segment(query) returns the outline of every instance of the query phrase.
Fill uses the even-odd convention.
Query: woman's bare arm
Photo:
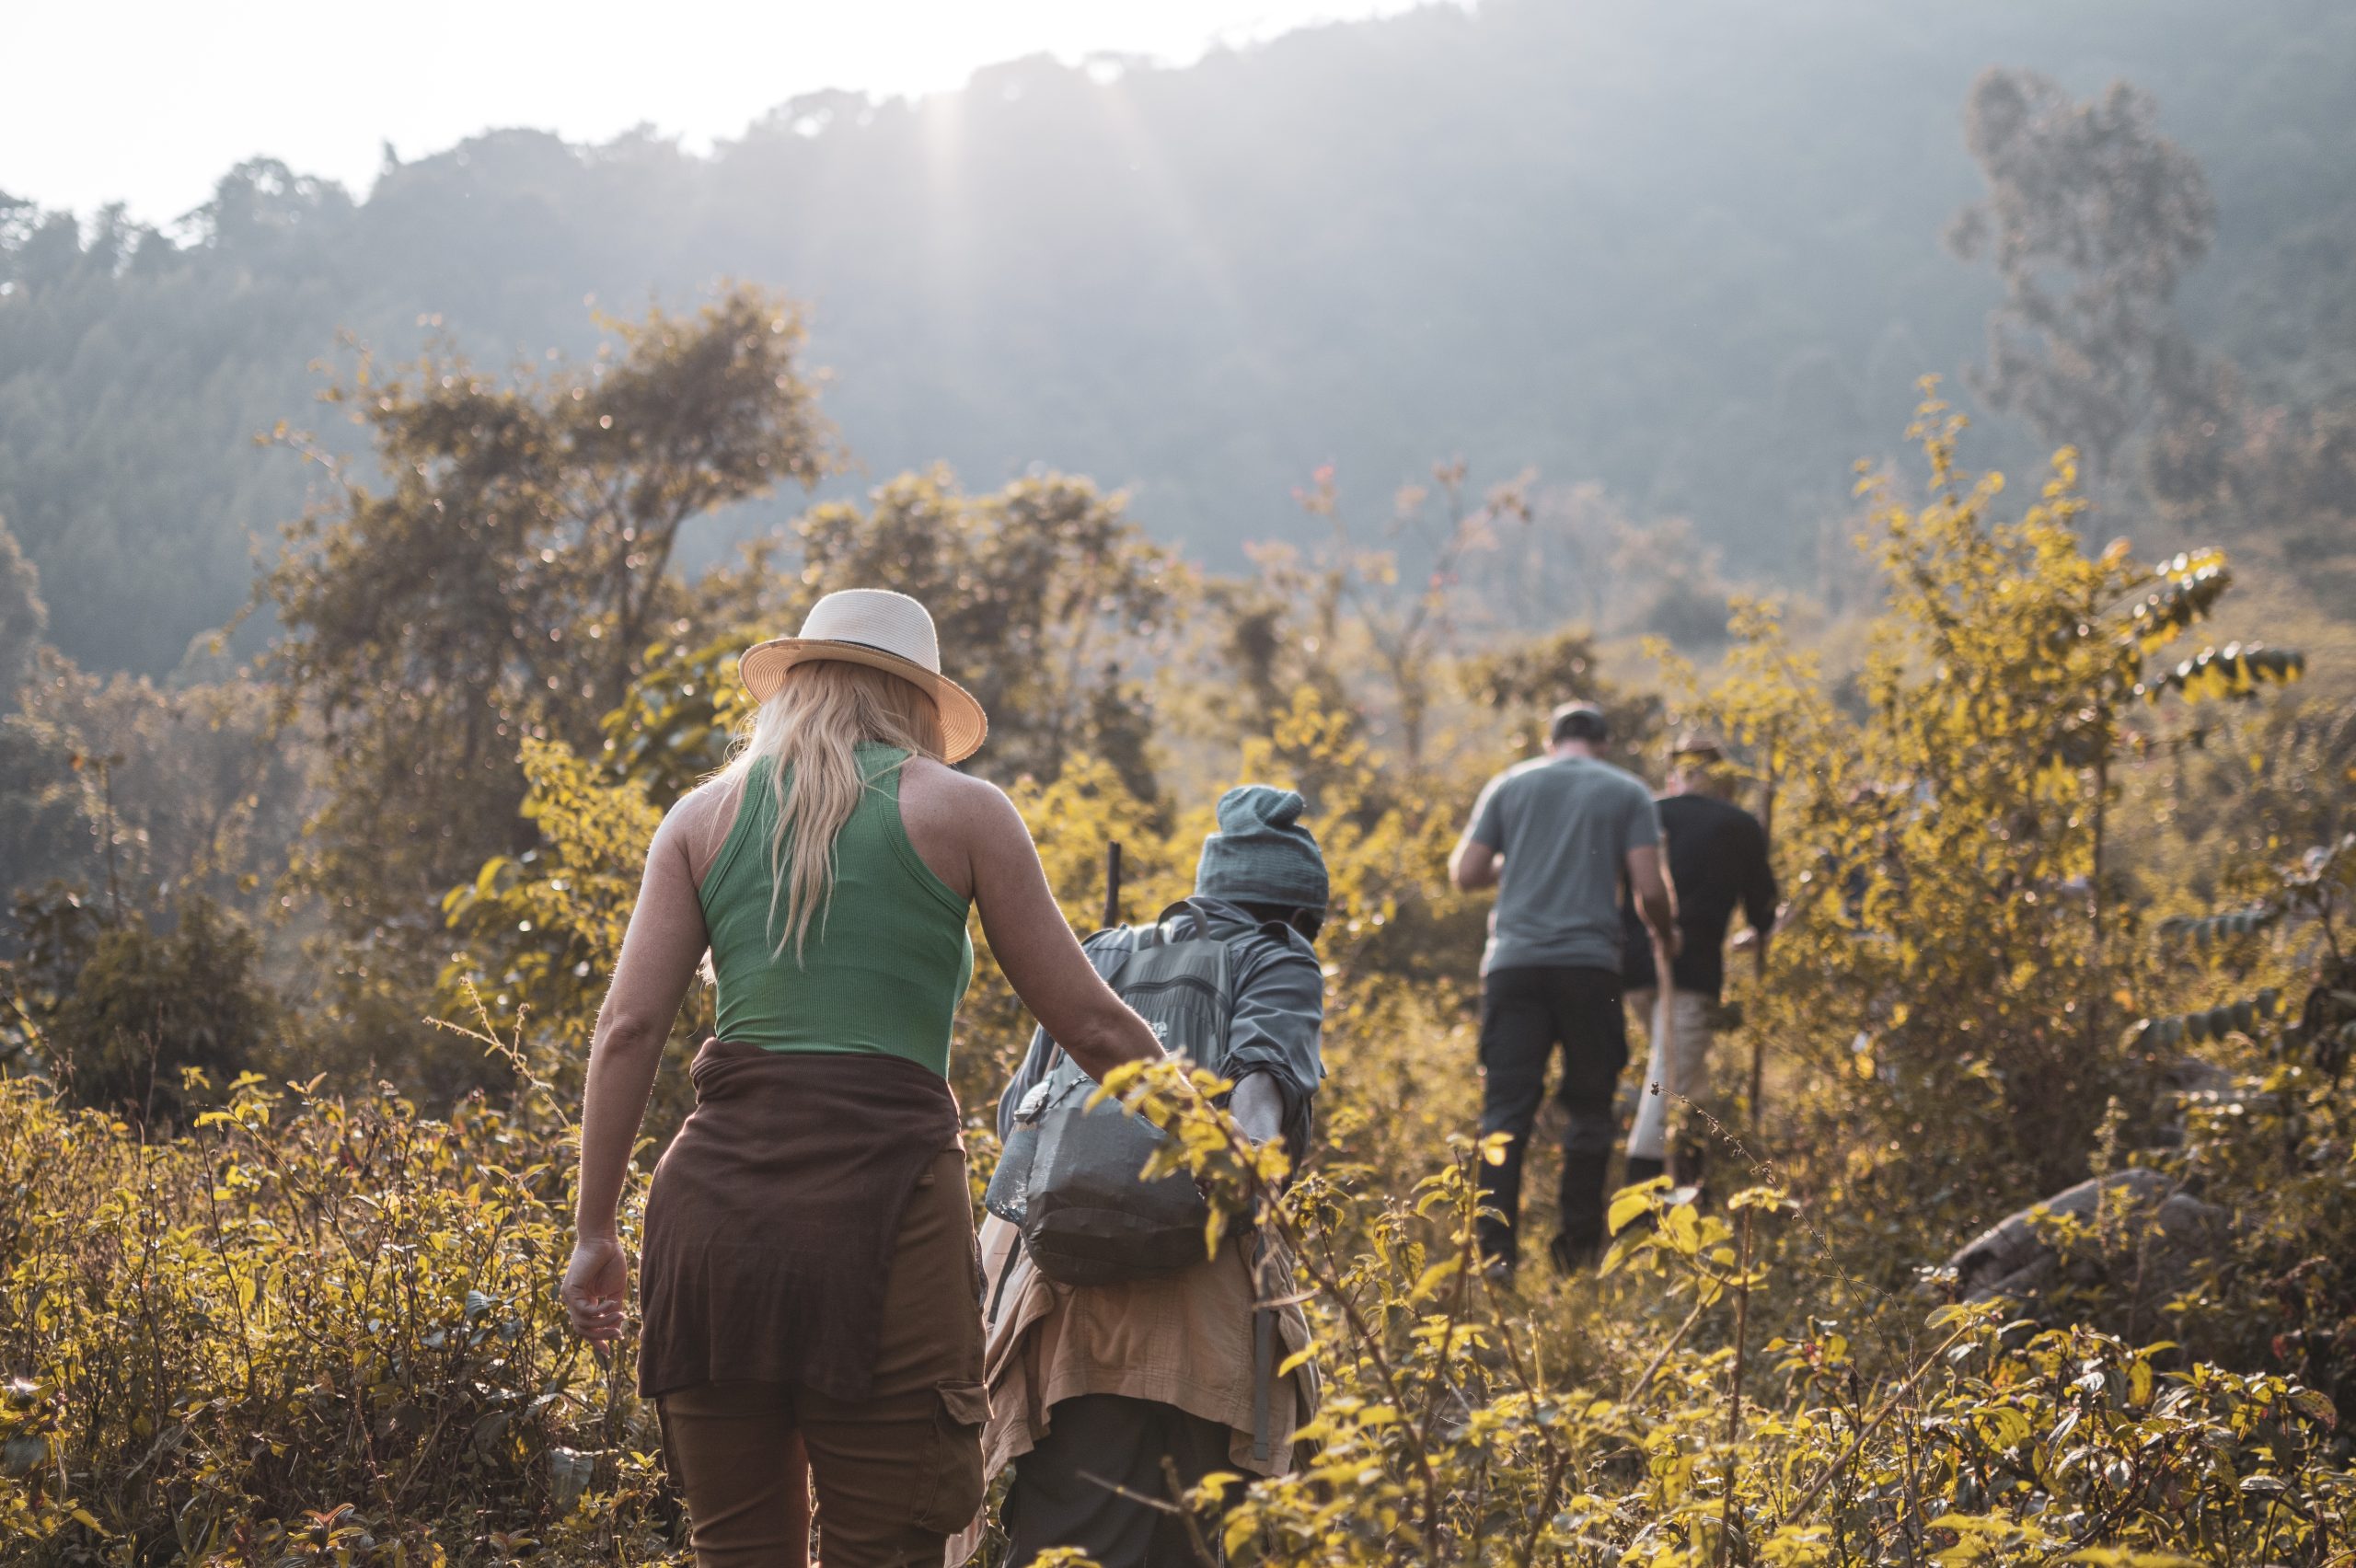
[[[1088,960],[1052,894],[1026,825],[1005,794],[983,780],[964,780],[970,792],[965,802],[973,894],[990,948],[1020,998],[1052,1036],[1085,1072],[1098,1078],[1125,1061],[1159,1059],[1163,1054],[1151,1028],[1113,992]]]
[[[620,1333],[627,1275],[618,1239],[617,1215],[629,1159],[673,1021],[708,941],[689,857],[688,813],[675,811],[657,831],[650,849],[641,887],[595,1031],[587,1072],[581,1126],[582,1159],[576,1210],[577,1243],[562,1293],[576,1329],[594,1341],[606,1342]]]

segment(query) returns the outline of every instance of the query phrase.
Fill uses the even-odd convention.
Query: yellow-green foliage
[[[2108,834],[2125,773],[2163,765],[2172,721],[2215,679],[2155,684],[2148,667],[2222,593],[2223,562],[2205,555],[2147,569],[2080,548],[2069,460],[2017,519],[1953,466],[1953,426],[1926,410],[1934,489],[1920,507],[1886,496],[1875,536],[1893,597],[1861,687],[1839,691],[1763,605],[1740,605],[1723,670],[1669,672],[1669,721],[1717,727],[1768,809],[1794,913],[1759,984],[1739,965],[1722,1063],[1738,1124],[1705,1124],[1719,1202],[1658,1185],[1620,1195],[1601,1274],[1505,1287],[1471,1268],[1479,1086],[1469,996],[1484,905],[1445,886],[1444,856],[1491,756],[1438,744],[1415,767],[1380,749],[1344,669],[1253,698],[1256,732],[1188,771],[1299,786],[1334,870],[1323,1088],[1312,1155],[1288,1189],[1279,1149],[1251,1150],[1174,1069],[1123,1073],[1113,1087],[1169,1128],[1230,1225],[1259,1220],[1288,1241],[1328,1394],[1308,1469],[1281,1482],[1218,1480],[1233,1560],[1287,1565],[1460,1564],[2278,1563],[2345,1568],[2356,1548],[2342,1416],[2356,1404],[2356,1127],[2320,1043],[2339,1039],[2356,995],[2333,925],[2356,892],[2356,853],[2236,871],[2237,896],[2278,915],[2155,948],[2142,921],[2199,912],[2186,894],[2133,894]],[[433,1120],[391,1093],[233,1087],[226,1108],[168,1139],[0,1082],[0,1561],[64,1564],[651,1561],[680,1553],[650,1414],[628,1393],[628,1348],[603,1366],[565,1332],[553,1304],[575,1155],[566,1113],[656,808],[712,758],[720,651],[681,650],[613,721],[602,760],[533,743],[520,760],[537,853],[492,863],[450,898],[443,1011],[518,1067],[519,1089]],[[2230,1217],[2227,1243],[2165,1289],[2106,1284],[2102,1268],[2155,1255],[2140,1221],[2057,1237],[2084,1268],[2042,1303],[1955,1305],[1924,1273],[1981,1226],[2091,1169],[2132,1159],[2194,1185]],[[1146,800],[1126,764],[1066,748],[1052,773],[1011,784],[1072,922],[1098,923],[1105,844],[1124,845],[1126,917],[1144,918],[1186,890],[1213,793]],[[986,954],[953,1056],[978,1175],[990,1165],[989,1108],[1029,1026]],[[2165,1143],[2158,1017],[2225,1009],[2194,1042],[2238,1084]],[[1759,1048],[1766,1097],[1748,1105],[1738,1066]],[[641,732],[687,734],[696,767]],[[644,1160],[623,1205],[626,1238],[643,1196]],[[2259,987],[2298,1008],[2230,1008]]]
[[[25,1081],[0,1082],[0,1162],[11,1185],[0,1238],[0,1353],[12,1375],[0,1424],[0,1559],[11,1562],[400,1562],[498,1558],[531,1536],[584,1555],[648,1535],[657,1439],[619,1365],[602,1369],[566,1328],[549,1287],[569,1249],[570,1152],[561,1124],[544,1112],[470,1101],[435,1121],[392,1094],[329,1100],[243,1080],[184,1137],[156,1145],[97,1112],[69,1113]]]
[[[455,888],[443,899],[443,912],[453,930],[476,940],[474,947],[454,952],[441,982],[446,998],[471,987],[497,1023],[513,1029],[528,1016],[549,1055],[583,1063],[598,997],[618,953],[638,888],[637,872],[661,816],[638,781],[611,782],[560,742],[525,740],[519,757],[528,789],[522,814],[541,828],[542,845],[520,857],[492,857],[471,882]],[[492,953],[504,962],[493,972],[484,961]]]
[[[1713,1215],[1657,1185],[1620,1194],[1611,1216],[1619,1239],[1605,1266],[1611,1309],[1678,1323],[1599,1346],[1565,1332],[1562,1296],[1541,1302],[1497,1291],[1472,1265],[1473,1162],[1486,1152],[1456,1139],[1451,1162],[1403,1193],[1343,1162],[1309,1173],[1279,1200],[1282,1154],[1248,1147],[1207,1103],[1217,1081],[1158,1067],[1121,1069],[1106,1085],[1179,1136],[1168,1163],[1193,1168],[1217,1197],[1283,1235],[1311,1291],[1330,1399],[1309,1435],[1321,1446],[1315,1464],[1282,1482],[1207,1482],[1227,1493],[1226,1547],[1257,1561],[1345,1565],[1395,1562],[1698,1563],[2046,1562],[2095,1547],[2115,1561],[2330,1562],[2351,1545],[2356,1480],[2337,1463],[2332,1401],[2280,1376],[2241,1377],[2084,1328],[2040,1330],[1994,1304],[1883,1314],[1911,1320],[1909,1338],[1867,1356],[1835,1324],[1801,1320],[1792,1333],[1696,1352],[1688,1336],[1714,1310],[1755,1332],[1783,1272],[1828,1265],[1825,1245],[1779,1189],[1746,1188]]]

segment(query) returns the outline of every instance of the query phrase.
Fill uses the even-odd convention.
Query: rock
[[[2121,1273],[2139,1279],[2145,1289],[2165,1288],[2182,1278],[2193,1259],[2214,1251],[2231,1238],[2230,1217],[2223,1210],[2193,1197],[2154,1170],[2130,1168],[2088,1180],[2004,1218],[1952,1255],[1931,1277],[1951,1296],[1971,1303],[2003,1297],[2027,1299],[2039,1295],[2065,1272],[2059,1235],[2073,1221],[2094,1233],[2092,1246],[2073,1249],[2066,1274],[2071,1284],[2096,1286]]]
[[[2234,1097],[2235,1082],[2233,1073],[2215,1064],[2195,1056],[2183,1056],[2171,1061],[2162,1071],[2162,1079],[2171,1091],[2179,1095],[2211,1097],[2220,1101]]]
[[[2162,1200],[2154,1216],[2162,1234],[2177,1246],[2208,1250],[2229,1239],[2232,1229],[2231,1214],[2222,1206],[2203,1202],[2180,1190]]]
[[[2195,1109],[2233,1112],[2246,1114],[2269,1113],[2281,1109],[2281,1096],[2259,1091],[2251,1079],[2240,1078],[2215,1064],[2187,1056],[2169,1066],[2164,1078],[2175,1095],[2176,1124],[2179,1132],[2188,1114]]]

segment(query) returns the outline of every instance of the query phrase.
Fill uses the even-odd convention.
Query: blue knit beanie
[[[1263,784],[1246,784],[1225,792],[1217,805],[1219,831],[1205,838],[1195,885],[1196,894],[1238,901],[1322,910],[1328,905],[1329,876],[1313,834],[1298,821],[1306,803],[1299,793]]]

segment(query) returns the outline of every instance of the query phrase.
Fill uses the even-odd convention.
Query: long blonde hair
[[[765,757],[774,761],[768,782],[777,811],[768,853],[772,880],[769,928],[774,932],[781,900],[789,928],[779,937],[773,956],[782,956],[790,939],[799,964],[813,915],[821,916],[830,903],[836,877],[836,840],[868,785],[853,753],[858,743],[875,742],[939,761],[944,755],[938,712],[932,699],[913,683],[880,669],[839,660],[814,660],[790,668],[779,690],[758,708],[738,749],[719,776],[747,788],[752,766]]]

